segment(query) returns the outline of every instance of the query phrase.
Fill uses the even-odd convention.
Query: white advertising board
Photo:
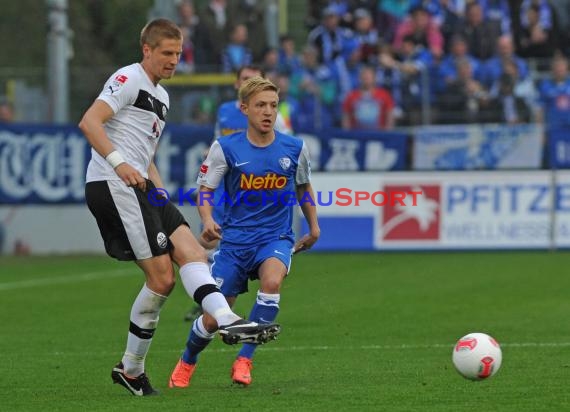
[[[321,200],[328,200],[332,192],[333,203],[321,201],[318,208],[323,227],[332,233],[338,233],[337,226],[344,227],[347,235],[338,238],[337,244],[331,248],[340,250],[344,241],[347,246],[356,241],[365,248],[380,250],[393,249],[538,249],[570,246],[570,173],[559,173],[555,176],[549,171],[484,171],[478,172],[447,172],[364,174],[317,174],[313,176],[313,186],[321,195]],[[372,230],[348,234],[355,218],[363,228],[362,219],[368,219]],[[373,198],[373,193],[379,191],[389,194],[385,196],[376,195],[376,205],[369,199],[364,199],[367,193]],[[404,198],[404,193],[423,192],[415,200],[411,196]],[[400,193],[402,201],[391,199],[390,193]],[[362,192],[358,196],[362,200],[356,205],[357,192]],[[370,237],[369,242],[362,239],[357,236]],[[345,198],[339,198],[335,193],[345,194]],[[352,198],[349,206],[347,196],[349,192]],[[331,247],[331,239],[324,243]],[[325,229],[321,236],[328,236]],[[389,200],[380,206],[383,199]]]

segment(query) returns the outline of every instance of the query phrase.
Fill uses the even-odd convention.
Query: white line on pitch
[[[440,348],[449,349],[453,348],[453,343],[447,344],[410,344],[388,345],[373,345],[351,346],[273,346],[269,347],[265,346],[259,349],[263,351],[283,352],[304,351],[322,351],[373,350],[391,350],[420,349],[427,349]],[[570,347],[570,342],[532,342],[516,343],[502,343],[500,347],[548,347],[553,348],[566,347]],[[123,352],[118,351],[114,352],[100,351],[102,352],[61,352],[57,351],[49,354],[55,356],[70,356],[74,355],[83,356],[96,356],[119,355]],[[235,352],[235,348],[228,348],[222,347],[220,348],[212,348],[207,351],[212,352],[223,353],[230,352]],[[181,353],[183,349],[173,349],[171,350],[155,350],[151,353]]]
[[[84,273],[75,275],[62,276],[42,278],[43,279],[34,279],[4,283],[0,283],[0,291],[12,290],[19,289],[50,285],[74,283],[99,279],[104,278],[109,278],[125,276],[133,274],[133,269],[119,269],[121,270],[104,271]]]

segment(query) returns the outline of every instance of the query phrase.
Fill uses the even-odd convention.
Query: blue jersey
[[[215,130],[215,139],[235,133],[247,130],[248,122],[247,116],[243,114],[239,108],[239,101],[237,100],[224,103],[218,108]],[[275,124],[275,129],[283,133],[292,134],[292,130],[286,123],[281,114],[278,114]],[[214,208],[213,215],[215,221],[220,223],[222,222],[225,209],[224,205],[219,206]],[[217,191],[216,189],[215,197],[216,201],[220,197],[224,189],[221,184]]]
[[[550,128],[565,127],[570,123],[569,119],[570,111],[570,78],[558,83],[553,79],[546,79],[539,85],[540,102],[544,110],[547,124]]]
[[[215,137],[218,138],[222,136],[226,136],[237,132],[246,130],[248,123],[247,117],[243,114],[239,108],[238,100],[224,103],[219,107],[217,114],[217,119],[215,131]]]
[[[266,147],[255,146],[247,138],[246,131],[227,136],[215,142],[201,168],[197,183],[215,189],[223,182],[224,192],[221,198],[216,200],[215,205],[221,203],[225,206],[226,210],[222,227],[222,240],[221,247],[240,247],[266,243],[274,240],[285,239],[294,241],[292,226],[293,213],[296,202],[296,186],[310,182],[310,164],[306,147],[302,140],[276,131],[274,141]]]

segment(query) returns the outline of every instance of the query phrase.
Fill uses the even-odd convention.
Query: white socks
[[[241,318],[233,313],[226,300],[220,291],[210,273],[209,267],[206,263],[198,262],[193,262],[182,266],[180,269],[180,276],[183,284],[189,296],[193,298],[195,302],[202,306],[203,310],[213,316],[216,320],[219,326],[227,325],[232,323]]]
[[[144,362],[150,346],[155,329],[159,319],[159,313],[167,297],[154,292],[148,288],[145,283],[134,302],[131,310],[130,319],[130,324],[127,342],[127,347],[122,359],[125,373],[132,377],[136,377],[144,372]]]

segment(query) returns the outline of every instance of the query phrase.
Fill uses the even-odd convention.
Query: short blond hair
[[[254,95],[261,92],[266,91],[273,91],[279,94],[279,89],[274,83],[269,80],[259,76],[255,76],[245,81],[239,89],[238,94],[239,101],[242,103],[247,103],[250,98]]]
[[[183,38],[181,29],[173,22],[167,19],[159,18],[148,22],[142,29],[140,37],[140,43],[141,47],[147,44],[152,49],[158,47],[161,40],[165,39],[182,40]]]

